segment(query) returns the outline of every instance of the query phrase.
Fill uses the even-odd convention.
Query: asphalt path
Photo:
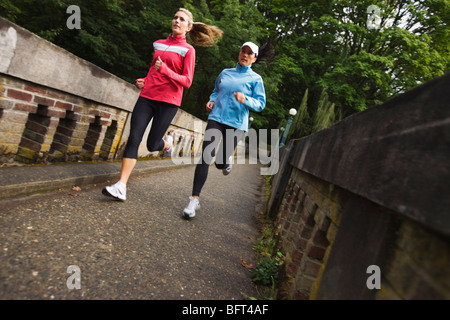
[[[248,269],[243,266],[243,260],[248,264],[255,264],[256,255],[252,248],[258,236],[258,218],[264,194],[264,180],[257,165],[234,165],[231,175],[225,177],[213,165],[201,196],[201,208],[193,220],[185,220],[182,216],[182,210],[187,205],[192,186],[194,167],[167,170],[143,176],[133,175],[129,183],[127,201],[123,202],[114,201],[101,194],[101,190],[107,183],[71,187],[23,198],[0,201],[0,299],[67,299],[220,300],[245,299],[257,295]]]

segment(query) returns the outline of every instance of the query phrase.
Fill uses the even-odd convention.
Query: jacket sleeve
[[[258,78],[260,79],[257,81],[252,93],[252,96],[246,96],[244,104],[246,106],[252,111],[257,112],[261,112],[265,107],[266,103],[266,99],[265,90],[262,78]]]
[[[167,76],[171,79],[178,83],[182,86],[189,89],[193,81],[194,72],[195,66],[195,49],[190,49],[184,58],[183,69],[182,74],[177,73],[172,70],[163,62],[159,71],[163,74]]]

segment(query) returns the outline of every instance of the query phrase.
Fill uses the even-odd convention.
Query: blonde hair
[[[188,16],[188,25],[192,29],[187,33],[195,45],[200,46],[211,46],[215,45],[217,39],[222,39],[223,31],[218,28],[219,27],[209,25],[199,22],[193,22],[193,14],[188,10],[184,8],[181,8],[178,10],[184,13]]]

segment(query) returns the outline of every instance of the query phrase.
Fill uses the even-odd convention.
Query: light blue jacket
[[[212,120],[244,131],[248,131],[249,114],[249,110],[256,112],[260,112],[265,108],[266,102],[265,90],[262,77],[251,69],[251,66],[243,67],[238,63],[236,68],[224,69],[220,74],[216,80],[214,89],[209,101],[215,102],[214,106],[207,120]],[[239,103],[234,96],[234,92],[241,92],[246,96],[244,104]]]

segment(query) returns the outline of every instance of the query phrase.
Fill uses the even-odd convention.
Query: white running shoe
[[[228,164],[226,168],[222,169],[222,171],[223,175],[227,175],[231,173],[232,165],[230,164]]]
[[[184,209],[183,216],[187,219],[189,219],[195,217],[195,211],[200,209],[200,205],[199,200],[191,196],[189,198],[189,202],[188,206]]]
[[[107,186],[103,188],[102,192],[105,196],[109,196],[117,200],[124,201],[126,200],[126,185],[120,181],[110,186]]]
[[[164,151],[166,153],[171,154],[171,153],[173,149],[173,136],[168,134],[167,134],[164,140],[169,144],[169,147],[165,148]]]
[[[227,175],[231,173],[232,166],[231,162],[232,160],[232,156],[230,156],[228,160],[229,160],[229,164],[227,164],[227,167],[223,169],[222,170],[223,175]]]

